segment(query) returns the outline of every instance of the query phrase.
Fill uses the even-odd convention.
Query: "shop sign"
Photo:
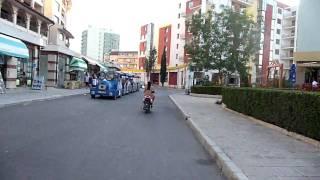
[[[0,94],[4,94],[5,92],[5,87],[3,79],[1,72],[0,73]]]
[[[32,86],[32,90],[41,90],[43,89],[44,81],[44,76],[37,76],[33,79]]]

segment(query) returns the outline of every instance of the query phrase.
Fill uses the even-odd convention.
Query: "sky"
[[[68,17],[68,30],[76,37],[71,42],[71,49],[79,53],[81,49],[81,33],[90,25],[108,29],[112,32],[120,34],[120,50],[138,50],[139,40],[139,34],[140,26],[151,22],[155,23],[155,32],[159,26],[172,23],[178,15],[178,4],[180,0],[73,0],[72,7]],[[299,0],[278,0],[281,2],[292,5],[296,5]]]

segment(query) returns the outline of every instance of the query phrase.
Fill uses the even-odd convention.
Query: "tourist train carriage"
[[[121,80],[120,73],[116,71],[101,71],[99,74],[98,83],[95,87],[91,87],[90,90],[91,97],[94,98],[97,96],[104,97],[112,97],[113,99],[117,99],[117,98],[122,96],[122,84]]]

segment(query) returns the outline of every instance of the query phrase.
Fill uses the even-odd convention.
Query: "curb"
[[[55,95],[51,97],[46,98],[34,99],[28,100],[17,102],[1,105],[0,104],[0,109],[2,108],[9,107],[22,104],[27,103],[37,102],[46,101],[58,99],[66,97],[79,96],[77,95],[88,94],[86,93],[79,93],[79,94],[63,95]]]
[[[202,94],[190,93],[190,96],[196,97],[207,98],[211,98],[222,99],[222,95],[214,95]]]
[[[314,139],[298,134],[294,132],[289,131],[285,129],[272,124],[266,122],[255,118],[238,112],[228,108],[227,107],[224,103],[222,106],[225,110],[230,112],[241,116],[249,120],[254,123],[261,125],[265,127],[276,131],[279,132],[284,135],[291,137],[295,139],[312,145],[320,149],[320,142]]]
[[[169,96],[173,103],[176,105],[187,121],[187,123],[191,129],[202,145],[209,154],[216,162],[218,166],[221,170],[224,175],[230,180],[248,180],[248,177],[244,174],[240,168],[236,166],[234,162],[227,156],[219,146],[206,135],[203,132],[187,113],[183,110],[173,97],[171,95]]]

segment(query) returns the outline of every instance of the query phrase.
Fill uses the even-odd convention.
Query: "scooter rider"
[[[155,99],[155,97],[154,92],[155,92],[151,85],[151,84],[150,80],[147,84],[147,86],[144,91],[144,96],[150,96],[152,100],[151,104],[152,102],[152,105]]]

